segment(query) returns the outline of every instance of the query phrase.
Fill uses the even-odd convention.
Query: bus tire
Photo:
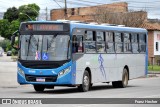
[[[126,68],[124,68],[122,77],[122,81],[116,81],[112,82],[112,86],[115,88],[125,88],[128,84],[128,79],[129,81],[128,77],[128,73]]]
[[[78,87],[79,91],[84,92],[85,92],[89,91],[91,82],[90,79],[90,78],[89,74],[87,70],[86,69],[83,75],[82,84],[79,86]]]
[[[45,88],[45,86],[43,85],[32,85],[34,86],[34,90],[37,92],[43,92]]]

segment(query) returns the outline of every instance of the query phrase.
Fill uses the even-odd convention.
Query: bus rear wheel
[[[90,91],[89,90],[89,89],[91,85],[90,77],[88,71],[85,71],[83,76],[82,83],[80,86],[78,86],[79,91],[84,92]]]
[[[128,84],[128,79],[129,81],[127,69],[125,68],[124,68],[122,77],[122,81],[116,81],[112,82],[112,86],[115,88],[125,88]]]
[[[45,87],[44,85],[33,85],[36,92],[43,92],[44,91]]]

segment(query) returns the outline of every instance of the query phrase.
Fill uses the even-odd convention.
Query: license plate
[[[45,82],[45,78],[36,78],[36,81],[39,82]]]

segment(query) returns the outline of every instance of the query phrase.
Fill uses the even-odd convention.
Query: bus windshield
[[[50,61],[57,61],[68,60],[69,58],[69,54],[68,56],[69,50],[69,42],[70,38],[69,35],[21,35],[21,44],[20,59],[23,60],[33,60]]]

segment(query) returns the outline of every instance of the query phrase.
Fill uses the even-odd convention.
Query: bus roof
[[[140,28],[129,27],[115,26],[101,25],[86,24],[80,23],[71,23],[71,28],[79,28],[94,29],[104,30],[111,31],[118,31],[123,32],[121,31],[125,32],[123,31],[130,32],[134,32],[145,33],[148,31],[146,29]]]
[[[96,29],[103,30],[114,31],[118,31],[123,32],[121,31],[125,32],[123,31],[130,32],[136,32],[143,33],[147,33],[147,30],[143,28],[138,28],[130,27],[116,26],[102,25],[99,24],[95,25],[97,24],[84,23],[78,22],[78,21],[74,23],[74,22],[69,21],[65,20],[67,21],[35,21],[21,22],[24,23],[42,23],[40,24],[49,23],[69,23],[71,28],[73,29],[74,28],[81,28],[90,29],[94,29],[98,30]]]

